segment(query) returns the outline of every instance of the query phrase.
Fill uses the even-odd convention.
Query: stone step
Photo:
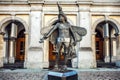
[[[8,69],[22,69],[24,64],[23,62],[17,62],[13,63],[10,63],[4,64],[3,68]]]
[[[114,63],[109,63],[101,62],[97,62],[97,67],[102,68],[112,68],[116,67],[116,64]]]

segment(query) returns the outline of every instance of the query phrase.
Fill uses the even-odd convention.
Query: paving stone
[[[0,70],[0,80],[48,80],[47,77],[48,70],[22,70],[24,71],[20,70],[12,70],[14,71],[10,70]],[[78,70],[77,73],[78,71],[78,80],[120,80],[120,70],[109,70],[111,71],[103,70],[102,71],[100,70],[95,71],[89,70],[90,71],[85,70],[87,71],[82,71]]]

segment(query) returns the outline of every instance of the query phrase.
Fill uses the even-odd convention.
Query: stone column
[[[105,37],[109,37],[109,24],[106,22],[103,27],[104,32],[103,35]]]
[[[109,49],[109,38],[104,38],[104,46],[105,58],[105,62],[110,62]]]
[[[105,56],[105,60],[104,58],[105,62],[110,62],[111,60],[110,61],[111,56],[110,58],[111,53],[110,49],[111,45],[110,46],[111,43],[109,37],[110,39],[109,32],[109,25],[107,21],[106,22],[103,26],[104,34],[103,33],[104,39],[104,46],[105,50],[104,48]],[[107,20],[108,16],[105,16],[105,20]]]
[[[116,56],[117,50],[116,52],[117,49],[116,40],[115,36],[113,39],[112,37],[112,62],[115,62],[116,60]]]
[[[4,39],[3,46],[4,44],[3,49],[3,61],[5,64],[8,63],[8,48],[7,50],[8,46],[8,37],[4,37]]]
[[[17,36],[17,25],[16,27],[15,23],[11,23],[11,29],[10,40],[10,44],[9,49],[10,47],[9,59],[9,63],[14,63],[15,61],[15,51],[16,53],[15,46],[15,40]]]
[[[15,62],[15,58],[14,55],[15,55],[14,51],[15,53],[14,48],[14,39],[11,39],[10,42],[10,47],[9,45],[10,49],[9,58],[9,63],[14,63]]]

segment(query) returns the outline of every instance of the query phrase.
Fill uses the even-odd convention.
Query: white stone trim
[[[5,32],[5,28],[10,22],[11,24],[11,20],[13,20],[13,17],[7,17],[1,21],[0,22],[0,28],[1,32]],[[20,22],[24,25],[26,33],[27,31],[28,33],[28,28],[29,28],[27,23],[23,20],[21,18],[15,17],[14,16],[14,20],[16,20]]]
[[[97,20],[92,26],[92,32],[94,33],[96,28],[98,24],[106,20],[104,19],[106,18],[101,18]],[[109,18],[108,17],[107,21],[113,22],[119,30],[120,31],[120,27],[118,26],[120,26],[119,22],[116,21],[116,20]],[[120,34],[120,32],[118,33]]]

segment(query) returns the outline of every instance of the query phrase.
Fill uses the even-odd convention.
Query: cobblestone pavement
[[[114,72],[108,71],[104,71],[98,72],[100,71],[96,72],[91,72],[85,71],[87,72],[80,72],[79,75],[79,80],[120,80],[120,72],[118,71],[112,71]]]
[[[36,69],[36,70],[25,69],[9,70],[0,69],[0,80],[47,80],[47,74],[49,71],[45,69],[45,70]],[[79,80],[120,80],[120,69],[73,69],[76,70],[78,72],[78,76]]]

